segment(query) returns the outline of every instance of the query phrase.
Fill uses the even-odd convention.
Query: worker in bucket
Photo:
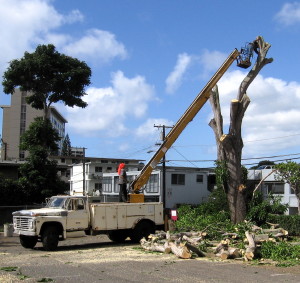
[[[125,168],[125,163],[120,163],[119,168],[118,166],[119,184],[119,202],[127,202],[127,176]]]

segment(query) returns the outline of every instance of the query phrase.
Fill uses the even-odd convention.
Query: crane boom
[[[193,119],[210,97],[210,93],[212,89],[240,54],[240,53],[236,48],[228,57],[217,71],[210,80],[201,91],[194,100],[189,107],[177,122],[165,138],[163,142],[160,147],[149,161],[144,167],[139,174],[131,184],[130,186],[133,191],[133,194],[130,194],[130,202],[144,202],[142,194],[137,194],[148,181],[153,170],[176,140],[185,128]]]

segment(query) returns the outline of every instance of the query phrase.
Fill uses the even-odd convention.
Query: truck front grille
[[[18,216],[14,216],[13,219],[14,225],[14,229],[25,230],[30,230],[31,226],[30,228],[30,222],[32,222],[28,220],[32,219],[30,217]]]

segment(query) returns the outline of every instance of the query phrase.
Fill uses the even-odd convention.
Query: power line
[[[296,136],[300,136],[300,133],[298,133],[296,134],[284,136],[275,137],[271,138],[260,139],[254,140],[248,140],[242,142],[247,143],[255,142],[271,140],[285,138]],[[215,144],[193,144],[195,145],[191,144],[193,145],[175,145],[172,147],[202,147],[215,146]]]
[[[295,153],[291,154],[283,155],[270,156],[258,157],[248,158],[240,159],[245,161],[248,160],[252,160],[265,159],[269,159],[281,157],[286,157],[291,156],[300,155],[300,153]],[[184,157],[186,159],[184,160],[168,160],[168,162],[185,162],[187,161],[191,163],[194,162],[213,162],[216,160],[188,160],[188,159]],[[295,157],[297,158],[289,158],[278,160],[274,160],[277,161],[282,161],[296,159],[300,159],[300,157]],[[176,151],[182,156],[178,151],[174,148],[175,152]],[[253,163],[256,164],[258,163]],[[251,163],[250,165],[252,165]]]
[[[193,165],[193,166],[198,167],[197,165],[196,165],[191,161],[187,159],[184,155],[180,153],[177,149],[173,148],[178,154],[182,156],[185,160]]]

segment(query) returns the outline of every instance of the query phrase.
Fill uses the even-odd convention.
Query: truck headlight
[[[28,228],[32,230],[35,228],[35,221],[33,220],[29,220],[28,223]]]

